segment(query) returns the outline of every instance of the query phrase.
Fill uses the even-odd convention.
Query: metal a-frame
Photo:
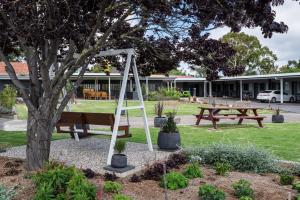
[[[135,53],[134,49],[122,49],[118,50],[114,50],[102,51],[95,57],[111,56],[114,56],[122,54],[127,54],[125,70],[124,69],[122,84],[119,96],[118,104],[115,119],[115,121],[112,133],[109,151],[107,161],[107,165],[111,165],[111,159],[114,152],[114,148],[117,137],[118,132],[118,128],[120,124],[121,115],[121,111],[124,110],[140,109],[142,111],[146,136],[149,151],[153,151],[153,148],[151,140],[148,122],[144,103],[141,87],[137,69],[135,57]],[[132,106],[124,107],[123,105],[125,96],[126,88],[128,80],[129,72],[131,66],[132,66],[133,74],[135,80],[136,88],[138,95],[138,99],[141,105],[137,106]]]

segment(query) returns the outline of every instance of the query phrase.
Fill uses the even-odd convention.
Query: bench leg
[[[199,116],[197,118],[196,125],[199,125],[202,118],[203,117],[204,109],[201,109]]]
[[[260,128],[263,128],[263,124],[262,124],[261,120],[257,120],[258,124]]]
[[[242,117],[241,119],[240,117],[238,124],[239,125],[241,125],[243,121]]]
[[[216,120],[212,120],[213,125],[214,129],[217,129],[217,125]]]

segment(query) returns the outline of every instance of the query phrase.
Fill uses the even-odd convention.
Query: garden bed
[[[167,190],[168,199],[184,199],[199,200],[198,194],[199,186],[200,186],[206,183],[211,184],[223,190],[226,194],[226,199],[232,200],[237,199],[234,195],[234,192],[231,185],[241,179],[244,179],[249,181],[254,192],[254,199],[265,200],[280,200],[287,199],[290,192],[291,197],[296,195],[296,193],[291,186],[283,186],[279,184],[279,176],[276,174],[266,174],[244,173],[232,171],[228,176],[220,176],[215,174],[215,170],[208,166],[201,166],[204,176],[203,178],[189,179],[189,185],[187,188],[175,190]],[[29,176],[24,167],[24,161],[19,159],[15,159],[3,157],[0,157],[0,184],[10,188],[17,187],[17,194],[15,199],[20,200],[28,200],[33,198],[35,191],[34,185],[31,180],[32,179],[25,178]],[[136,183],[130,182],[130,177],[123,179],[118,179],[117,182],[119,182],[123,185],[122,194],[129,196],[136,200],[153,199],[154,200],[164,199],[164,190],[159,185],[159,181],[145,180]],[[96,185],[104,182],[104,176],[98,175],[93,178],[88,180]],[[182,164],[179,168],[174,170],[182,172],[187,166]],[[109,200],[112,195],[104,193],[104,197],[108,197]]]

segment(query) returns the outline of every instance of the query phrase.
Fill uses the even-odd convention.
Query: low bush
[[[118,178],[115,173],[107,173],[107,171],[104,175],[104,180],[107,181],[114,181],[118,179]]]
[[[236,197],[240,198],[245,197],[243,198],[248,197],[253,198],[254,191],[253,190],[251,187],[251,183],[249,181],[242,179],[237,182],[235,182],[232,186],[234,190],[234,193]]]
[[[240,200],[252,200],[254,199],[248,196],[243,196],[238,199]]]
[[[36,200],[59,199],[81,199],[94,200],[96,197],[96,187],[92,184],[88,182],[88,181],[82,172],[74,167],[67,167],[61,164],[52,162],[47,164],[43,170],[32,176],[32,179],[36,186],[37,190],[34,199]]]
[[[226,163],[227,162],[223,163],[217,162],[215,165],[215,170],[217,175],[226,176],[230,173],[229,172],[231,169],[232,168],[230,164]]]
[[[130,197],[122,194],[117,194],[113,196],[113,200],[134,200]]]
[[[292,170],[292,173],[295,175],[300,177],[300,165],[295,165]]]
[[[106,181],[104,184],[103,188],[104,192],[113,193],[120,193],[120,192],[122,189],[122,185],[119,183],[111,181]]]
[[[293,189],[294,189],[298,192],[300,193],[300,181],[293,184]]]
[[[292,185],[295,179],[295,178],[292,174],[288,173],[283,173],[281,174],[280,175],[280,184],[283,185]]]
[[[137,183],[137,182],[141,182],[141,177],[135,174],[133,174],[130,179],[130,182]]]
[[[164,187],[165,185],[164,181],[166,181],[166,187],[169,189],[174,190],[187,187],[188,185],[188,179],[186,177],[179,173],[175,172],[172,172],[165,174],[161,181],[160,184],[161,187]]]
[[[195,160],[198,159],[198,161],[204,164],[208,164],[213,165],[218,162],[223,163],[225,162],[231,165],[233,169],[241,171],[250,171],[258,173],[271,172],[277,171],[276,165],[273,156],[269,153],[265,151],[258,149],[253,146],[241,147],[243,146],[224,144],[214,144],[209,146],[191,149],[186,150],[186,152],[189,156]]]
[[[0,200],[9,200],[13,199],[14,195],[15,197],[16,192],[16,188],[10,189],[7,188],[1,185],[0,186]]]
[[[187,178],[191,179],[196,178],[203,178],[203,173],[198,163],[193,163],[189,165],[188,166],[183,173],[183,175]]]
[[[198,194],[201,199],[202,200],[225,200],[225,195],[224,191],[221,190],[212,185],[206,184],[205,184],[201,186],[200,185]]]
[[[14,87],[9,85],[5,85],[4,89],[0,92],[0,102],[1,106],[9,110],[11,110],[16,103],[17,91]]]

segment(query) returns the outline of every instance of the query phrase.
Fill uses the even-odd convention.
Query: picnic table
[[[199,125],[200,121],[203,120],[207,120],[212,121],[212,122],[214,129],[217,129],[217,122],[218,122],[222,119],[229,119],[233,120],[238,119],[238,125],[242,124],[243,120],[246,119],[252,120],[256,120],[259,126],[259,127],[263,128],[262,120],[266,117],[258,115],[257,110],[263,108],[253,107],[239,107],[219,106],[214,106],[216,107],[211,106],[207,107],[208,106],[200,106],[200,113],[197,115],[195,115],[197,119],[196,124],[197,125]],[[228,111],[230,110],[237,111],[234,113],[225,113],[221,114],[220,111]],[[253,113],[251,116],[248,112],[250,109]],[[208,110],[208,114],[204,114],[206,110],[207,112]]]

